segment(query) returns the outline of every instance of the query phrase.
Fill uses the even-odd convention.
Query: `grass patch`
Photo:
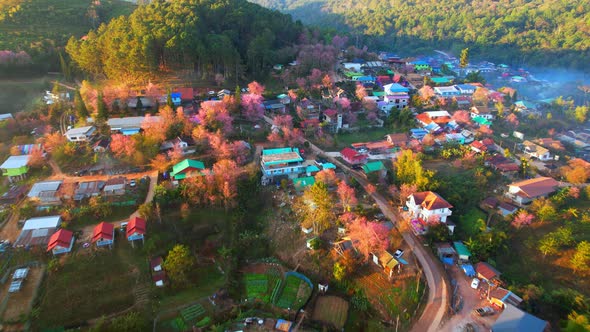
[[[458,231],[462,238],[466,239],[470,237],[474,236],[480,233],[485,225],[485,221],[487,217],[485,213],[481,210],[477,208],[472,208],[458,218],[458,223],[457,227]]]
[[[381,140],[385,139],[384,136],[391,133],[392,130],[384,127],[382,128],[372,128],[369,130],[361,130],[357,132],[343,133],[337,134],[334,138],[334,142],[337,148],[342,148],[350,146],[352,143],[361,142],[367,142]]]
[[[284,286],[276,304],[279,308],[294,310],[294,311],[298,310],[307,300],[311,294],[311,290],[308,284],[301,279],[293,275],[289,275],[285,280]]]
[[[159,307],[163,309],[170,309],[185,304],[190,303],[211,295],[221,287],[224,285],[224,277],[214,265],[209,265],[196,268],[193,274],[195,277],[192,281],[190,288],[179,291],[166,289],[159,303]]]
[[[28,110],[33,105],[35,101],[41,101],[44,91],[51,89],[48,77],[41,77],[28,80],[0,80],[0,114],[7,113],[15,113],[24,110]]]
[[[134,304],[133,288],[141,277],[141,272],[145,258],[139,256],[138,251],[129,252],[132,250],[127,243],[119,244],[111,251],[104,251],[91,255],[78,254],[67,257],[67,261],[59,271],[49,274],[46,279],[44,295],[40,304],[40,312],[37,322],[39,326],[43,328],[73,324],[117,312],[125,309]]]

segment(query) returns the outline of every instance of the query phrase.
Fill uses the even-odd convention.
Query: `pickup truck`
[[[495,312],[493,308],[489,307],[481,307],[483,308],[478,308],[473,311],[482,317],[487,316],[493,315]]]

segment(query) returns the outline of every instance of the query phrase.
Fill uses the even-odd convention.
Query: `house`
[[[457,253],[450,243],[436,243],[435,246],[437,254],[437,255],[442,262],[446,264],[453,265],[455,260],[455,256]]]
[[[519,205],[527,204],[538,198],[545,197],[554,192],[555,192],[559,184],[557,181],[549,177],[540,177],[512,183],[508,185],[508,191],[505,195],[515,203]]]
[[[26,220],[20,234],[14,244],[15,247],[46,246],[49,242],[50,238],[57,230],[60,226],[62,221],[61,216],[47,216],[43,217],[31,218]]]
[[[3,176],[7,176],[9,181],[12,182],[24,179],[29,169],[28,164],[30,157],[29,155],[19,155],[17,156],[12,156],[8,157],[6,161],[0,166],[0,170]]]
[[[176,89],[177,94],[178,93],[180,93],[180,97],[181,101],[191,102],[194,98],[194,89],[191,87],[180,87]],[[226,90],[222,90],[219,92],[224,91],[228,91]]]
[[[59,180],[55,181],[44,181],[35,183],[31,188],[28,194],[27,193],[28,198],[42,205],[58,204],[62,202],[61,201],[59,196],[58,191],[64,181]]]
[[[152,275],[152,279],[154,283],[157,287],[163,287],[165,284],[167,279],[165,271],[163,269],[163,260],[161,256],[153,258],[150,262],[150,268]]]
[[[93,151],[96,153],[103,153],[107,151],[110,145],[110,140],[107,138],[103,138],[99,140],[93,145]]]
[[[285,104],[280,100],[278,99],[275,99],[271,100],[267,100],[263,101],[263,104],[266,111],[284,113],[286,110]]]
[[[552,159],[551,152],[550,154],[549,150],[534,143],[526,139],[523,143],[523,151],[524,153],[532,158],[534,158],[538,159],[542,161],[547,161]]]
[[[514,161],[503,156],[499,154],[497,154],[486,159],[484,164],[489,167],[498,171],[502,173],[513,173],[519,171],[520,167]]]
[[[85,198],[94,197],[99,196],[101,192],[105,185],[105,181],[89,181],[83,182],[78,183],[77,187],[74,193],[74,200],[79,201],[83,200]]]
[[[144,237],[146,233],[146,220],[135,216],[130,218],[126,228],[126,236],[128,241],[134,246],[134,241],[141,240],[144,244]]]
[[[347,70],[351,70],[356,72],[360,72],[362,64],[360,63],[344,62],[346,63],[342,63],[342,66]]]
[[[6,121],[7,120],[14,119],[14,118],[11,113],[7,113],[3,114],[0,114],[0,122]]]
[[[65,135],[69,142],[79,142],[90,141],[93,136],[96,132],[96,127],[92,126],[86,126],[82,127],[74,128],[68,130],[64,135]]]
[[[296,190],[300,191],[315,184],[315,178],[312,176],[308,176],[306,177],[305,177],[293,179],[293,184]]]
[[[552,330],[549,323],[533,315],[529,314],[514,306],[509,304],[505,308],[493,325],[491,327],[491,332],[548,332]]]
[[[480,141],[473,141],[470,145],[471,150],[477,153],[482,153],[487,152],[487,146],[485,145]]]
[[[459,84],[455,85],[455,87],[460,93],[462,95],[470,95],[474,94],[477,88],[477,86],[469,84]]]
[[[454,86],[443,86],[439,87],[434,87],[433,89],[435,94],[441,97],[448,98],[459,96],[461,95],[461,92]]]
[[[491,196],[486,198],[480,202],[480,207],[482,207],[484,209],[495,210],[498,206],[500,202],[496,197]]]
[[[359,241],[353,240],[349,237],[344,237],[339,241],[338,241],[333,244],[334,248],[335,251],[340,255],[344,255],[345,252],[351,250],[356,253],[356,248],[354,247],[354,243]]]
[[[176,180],[180,180],[197,175],[202,175],[202,171],[206,168],[205,167],[203,162],[189,159],[186,159],[173,166],[173,170],[169,175]]]
[[[96,243],[97,247],[109,246],[111,249],[115,239],[115,235],[114,226],[112,223],[101,222],[101,223],[95,226],[93,232],[92,239],[92,243]]]
[[[385,176],[387,171],[382,161],[370,161],[363,165],[362,168],[366,175],[368,176],[373,173],[376,173],[378,177],[383,177]]]
[[[331,109],[328,109],[324,111],[324,123],[325,127],[329,132],[334,133],[338,133],[339,131],[343,126],[343,117],[341,113],[339,113],[335,110]]]
[[[475,270],[477,274],[477,277],[485,281],[489,284],[495,282],[493,281],[498,280],[498,279],[501,274],[500,272],[496,270],[496,269],[486,262],[480,262],[475,265]]]
[[[111,118],[107,120],[107,123],[111,129],[111,132],[117,132],[127,136],[139,133],[144,125],[155,125],[161,121],[161,116],[137,116],[135,117]]]
[[[266,149],[262,150],[261,164],[261,168],[264,178],[271,179],[278,176],[286,176],[290,178],[296,178],[300,174],[305,172],[305,165],[302,164],[304,160],[301,156],[298,148],[284,147],[286,148]]]
[[[405,133],[392,133],[394,134],[389,134],[385,136],[386,140],[392,145],[396,147],[403,148],[405,148],[407,144],[409,139],[407,134]]]
[[[506,202],[500,202],[498,205],[498,212],[504,217],[508,216],[515,213],[518,209],[518,207]]]
[[[123,195],[125,194],[126,178],[124,177],[114,177],[116,178],[111,178],[106,181],[103,188],[103,195],[108,196],[112,196]]]
[[[347,147],[343,149],[340,153],[342,157],[345,161],[351,165],[355,165],[362,164],[366,163],[368,156],[367,154],[362,154],[355,150]]]
[[[49,240],[47,248],[48,253],[50,251],[54,254],[52,255],[57,255],[70,252],[72,248],[74,243],[74,239],[73,232],[68,230],[60,229],[52,235]]]
[[[423,192],[418,192],[408,196],[406,204],[412,217],[420,218],[429,222],[436,217],[441,222],[446,223],[447,219],[452,213],[451,209],[453,206],[440,196],[438,194],[431,191],[427,191]]]
[[[0,196],[0,204],[14,204],[25,196],[27,192],[27,187],[23,185],[14,185],[9,188],[9,190]]]
[[[187,149],[189,145],[189,143],[179,137],[176,137],[175,139],[164,141],[160,147],[160,151],[166,151],[171,150],[177,147],[183,150]]]
[[[510,291],[501,287],[495,287],[493,288],[488,288],[488,300],[494,305],[500,308],[504,308],[508,305],[518,306],[522,303],[523,299],[518,296]]]
[[[464,242],[456,241],[453,244],[460,260],[463,261],[469,261],[471,254],[467,247],[462,243]]]
[[[515,109],[523,113],[523,114],[536,113],[537,111],[538,105],[532,102],[519,100],[521,101],[517,101],[513,104],[515,105]]]
[[[154,104],[151,98],[143,96],[136,96],[138,97],[133,97],[128,99],[127,102],[127,107],[129,108],[133,108],[137,109],[139,104],[141,109],[146,108],[150,108],[154,106]]]
[[[565,148],[561,142],[557,140],[555,140],[551,138],[540,138],[536,140],[536,143],[546,148],[560,151],[564,151],[566,149]]]
[[[486,106],[472,106],[470,110],[470,116],[472,119],[479,118],[477,117],[490,121],[495,119],[495,116],[490,109]]]
[[[307,176],[315,176],[320,170],[318,166],[314,165],[308,165],[306,168],[306,172],[305,172]]]
[[[392,278],[394,269],[399,263],[394,257],[393,255],[386,250],[384,250],[378,253],[371,253],[373,263],[382,268],[388,276],[390,278]]]
[[[428,134],[428,131],[420,128],[413,128],[415,129],[410,129],[410,133],[412,138],[419,140],[423,140],[421,139]]]

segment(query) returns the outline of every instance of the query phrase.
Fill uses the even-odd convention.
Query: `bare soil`
[[[3,288],[8,299],[6,309],[2,315],[2,320],[6,322],[16,321],[20,320],[30,312],[34,298],[35,293],[40,284],[44,271],[44,267],[32,267],[29,271],[28,275],[22,286],[21,290],[15,293],[8,293],[8,287],[10,286],[10,282],[6,283]]]

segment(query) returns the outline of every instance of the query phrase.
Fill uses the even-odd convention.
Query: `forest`
[[[256,77],[263,69],[275,63],[283,63],[294,58],[295,52],[292,46],[303,30],[302,24],[293,22],[290,16],[279,13],[242,0],[212,1],[179,0],[171,2],[154,2],[148,5],[139,7],[128,17],[120,17],[91,31],[83,39],[71,37],[66,47],[67,52],[74,62],[85,72],[95,77],[103,77],[130,82],[144,82],[160,73],[172,70],[191,69],[204,78],[220,74],[226,79],[247,73]]]
[[[395,51],[403,56],[414,55],[434,49],[448,50],[456,54],[464,47],[469,47],[474,58],[484,55],[486,59],[516,66],[545,65],[584,69],[588,67],[587,59],[590,54],[590,2],[555,0],[503,0],[499,1],[483,0],[464,1],[460,0],[437,1],[433,0],[391,0],[385,1],[363,0],[294,0],[254,0],[259,4],[291,14],[305,23],[338,30],[347,29],[351,35],[358,36],[359,43],[365,44],[371,48]]]

